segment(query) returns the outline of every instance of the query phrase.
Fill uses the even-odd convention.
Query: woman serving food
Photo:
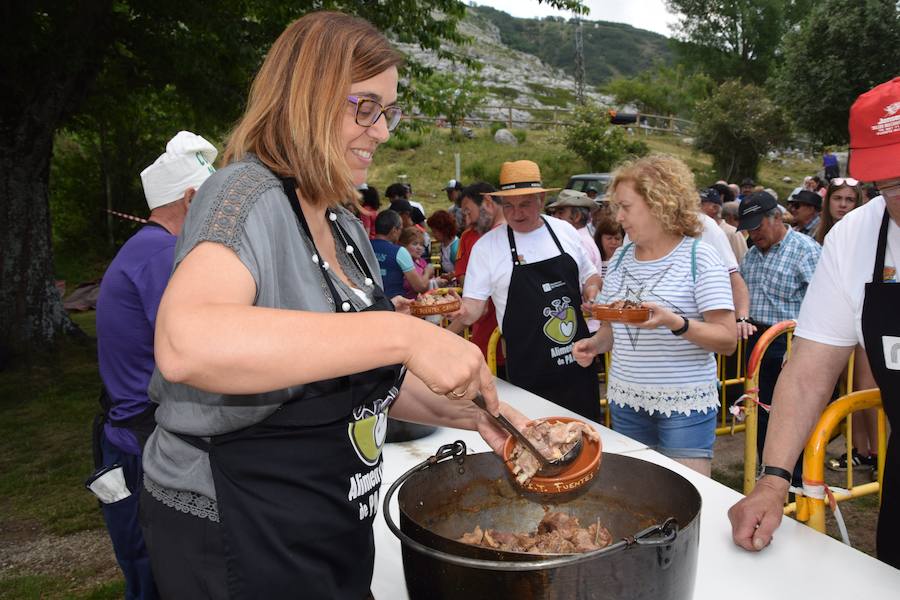
[[[224,166],[198,191],[176,249],[176,267],[159,307],[155,350],[158,369],[150,383],[150,397],[159,404],[156,429],[145,447],[142,521],[160,595],[169,598],[282,597],[363,598],[369,593],[374,553],[372,529],[381,478],[381,450],[388,417],[477,430],[497,452],[506,438],[470,400],[481,392],[494,415],[500,410],[492,378],[477,347],[421,320],[395,313],[382,291],[379,268],[363,227],[340,205],[356,195],[376,150],[401,119],[396,105],[399,55],[369,22],[335,12],[308,14],[289,26],[273,45],[253,83],[246,112],[229,137]],[[524,423],[524,417],[504,406],[508,417]]]
[[[596,314],[604,322],[595,335],[575,343],[573,353],[580,366],[590,366],[597,354],[613,351],[607,389],[615,430],[644,443],[695,470],[709,476],[715,432],[716,409],[719,403],[714,352],[730,354],[736,347],[736,327],[729,277],[715,250],[695,237],[700,231],[698,196],[691,171],[678,159],[663,155],[652,155],[622,165],[615,173],[609,189],[617,220],[632,241],[616,251],[611,260],[597,302],[604,308]],[[629,319],[633,311],[644,311],[640,319]]]

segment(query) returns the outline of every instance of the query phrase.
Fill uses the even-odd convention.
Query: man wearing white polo
[[[582,298],[593,299],[597,294],[600,277],[584,250],[578,233],[569,223],[553,217],[542,217],[545,193],[556,190],[542,187],[539,166],[530,160],[503,163],[500,174],[500,189],[489,194],[500,201],[507,224],[493,229],[480,238],[473,248],[466,274],[462,306],[455,317],[470,325],[482,315],[489,297],[495,304],[499,326],[506,342],[507,375],[510,382],[593,420],[599,420],[599,389],[595,370],[580,368],[572,356],[573,343],[589,335],[581,309]]]
[[[900,76],[861,95],[850,109],[850,174],[857,179],[876,182],[882,195],[849,213],[826,236],[822,256],[800,310],[793,353],[777,382],[763,459],[763,474],[752,493],[729,510],[735,542],[746,549],[759,551],[768,545],[781,520],[792,467],[833,390],[836,381],[858,342],[863,345],[882,396],[884,409],[895,430],[900,422],[900,285],[896,274],[900,263]],[[876,546],[877,558],[900,569],[900,443],[892,433],[889,441],[883,476],[882,499]]]

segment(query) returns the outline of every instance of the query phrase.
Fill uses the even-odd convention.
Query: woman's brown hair
[[[824,243],[825,237],[836,222],[831,214],[830,207],[830,202],[832,194],[842,188],[846,187],[854,191],[856,196],[855,208],[859,208],[863,203],[863,191],[861,185],[851,186],[845,182],[840,186],[830,183],[827,189],[823,202],[819,225],[817,227],[814,236],[820,245]]]
[[[410,226],[402,229],[398,242],[398,245],[405,246],[413,242],[418,239],[422,239],[424,242],[424,233],[418,228],[414,226]]]
[[[358,197],[345,156],[340,135],[342,121],[349,105],[346,97],[352,83],[368,79],[402,63],[403,58],[377,29],[365,20],[337,12],[320,11],[308,14],[289,25],[272,46],[253,82],[244,115],[230,134],[224,156],[225,165],[240,160],[250,151],[279,177],[295,177],[301,198],[316,205],[326,204],[334,206],[348,200],[356,201]]]
[[[624,232],[621,225],[609,216],[605,216],[597,222],[594,238],[595,243],[599,249],[602,261],[608,261],[612,256],[606,256],[603,248],[602,239],[602,235],[618,235],[624,237]]]
[[[677,235],[692,237],[699,235],[702,229],[698,214],[700,201],[693,174],[684,162],[672,156],[664,154],[651,154],[651,155],[626,162],[615,170],[608,191],[611,203],[616,206],[616,188],[624,182],[630,182],[636,191],[646,202],[652,215],[660,221],[664,230]]]

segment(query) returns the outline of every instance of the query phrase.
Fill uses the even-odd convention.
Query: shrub
[[[515,129],[511,131],[520,145],[525,142],[527,138],[527,132],[523,129]]]
[[[422,145],[423,141],[423,136],[416,132],[403,129],[399,129],[392,133],[391,137],[386,141],[384,145],[389,148],[401,151],[416,148]]]
[[[599,106],[587,104],[576,108],[572,122],[562,129],[562,140],[566,147],[586,162],[591,170],[599,172],[609,172],[614,165],[629,156],[641,156],[647,153],[648,147],[642,141],[630,139],[624,128],[610,124],[609,112]]]
[[[756,178],[761,157],[768,151],[788,141],[789,127],[784,112],[768,98],[762,89],[753,85],[743,85],[737,80],[724,82],[709,99],[697,104],[697,130],[694,147],[713,156],[713,165],[717,177],[729,181],[747,177]]]
[[[492,161],[479,159],[463,167],[462,170],[466,181],[483,181],[488,182],[494,185],[498,185],[501,161]]]

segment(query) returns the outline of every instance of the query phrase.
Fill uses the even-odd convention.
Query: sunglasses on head
[[[834,178],[830,181],[832,185],[838,186],[847,185],[853,187],[858,186],[860,182],[853,178]]]

